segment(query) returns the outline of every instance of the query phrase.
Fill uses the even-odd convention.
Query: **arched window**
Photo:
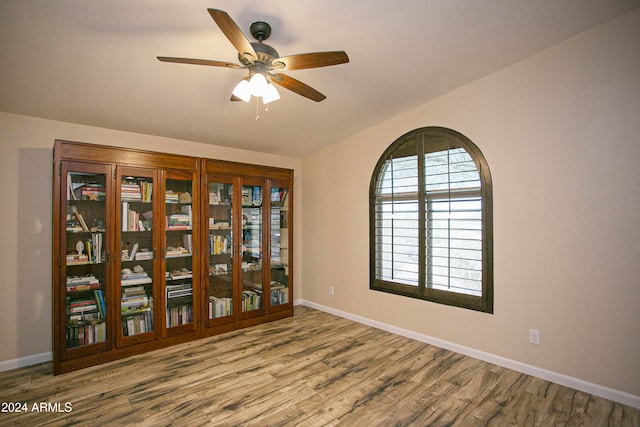
[[[380,158],[373,172],[370,189],[370,289],[377,290],[492,313],[493,309],[492,190],[491,176],[486,160],[476,145],[463,135],[450,129],[438,127],[425,127],[405,134],[390,145]]]

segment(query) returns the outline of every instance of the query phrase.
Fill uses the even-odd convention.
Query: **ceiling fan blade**
[[[200,65],[215,66],[232,68],[236,69],[241,68],[246,68],[237,64],[228,62],[212,60],[196,59],[187,58],[167,57],[160,57],[160,56],[156,58],[163,62],[167,62],[189,64]]]
[[[257,55],[251,44],[242,31],[233,20],[225,11],[209,8],[208,11],[211,16],[218,26],[242,57],[244,57],[252,63],[257,59]]]
[[[277,65],[280,61],[284,66],[283,70],[293,70],[322,67],[348,63],[349,59],[345,51],[332,51],[330,52],[320,52],[300,54],[282,57],[278,58],[273,61],[273,65]]]
[[[326,96],[309,86],[302,82],[287,75],[283,74],[273,74],[271,81],[276,84],[285,88],[291,91],[314,101],[319,102],[325,99]]]

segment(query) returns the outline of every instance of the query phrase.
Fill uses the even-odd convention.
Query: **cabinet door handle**
[[[161,255],[163,260],[166,259],[166,248],[163,247],[162,249],[162,253]]]
[[[153,248],[153,259],[156,260],[157,260],[157,248]]]
[[[105,256],[106,264],[109,264],[110,262],[110,251],[108,250],[105,251]]]

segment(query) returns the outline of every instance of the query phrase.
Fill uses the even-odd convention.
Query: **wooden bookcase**
[[[57,140],[54,147],[53,208],[53,318],[54,373],[58,374],[199,338],[282,318],[293,315],[292,270],[292,206],[293,170]]]

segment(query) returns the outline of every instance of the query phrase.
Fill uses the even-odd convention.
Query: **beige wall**
[[[640,8],[630,14],[577,37],[305,158],[303,162],[303,298],[307,301],[610,388],[640,397],[640,165]],[[494,186],[495,313],[491,315],[369,290],[368,191],[372,171],[383,150],[406,131],[425,126],[445,126],[464,133],[483,151],[491,169]],[[540,346],[528,344],[528,328],[540,329]],[[329,296],[328,286],[335,286],[335,296]]]
[[[0,180],[2,184],[2,220],[0,226],[0,241],[2,245],[0,291],[0,363],[30,356],[52,352],[51,297],[52,211],[52,148],[55,139],[60,139],[134,148],[283,167],[294,169],[295,190],[298,194],[301,187],[301,160],[223,147],[71,124],[15,115],[0,113]],[[295,247],[300,248],[301,236],[300,228],[301,197],[294,197]],[[294,269],[294,297],[300,296],[301,269]],[[294,262],[300,263],[298,251],[294,255]]]

